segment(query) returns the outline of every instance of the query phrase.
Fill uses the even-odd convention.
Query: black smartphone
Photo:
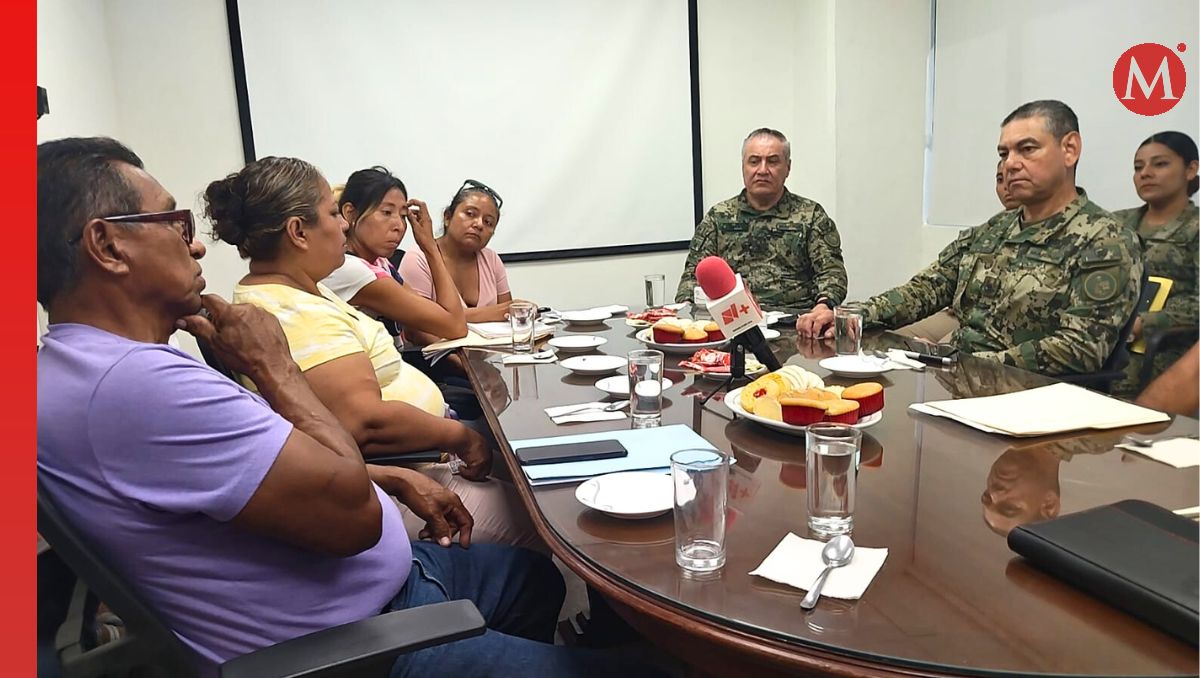
[[[1154,280],[1147,280],[1146,287],[1142,290],[1142,294],[1136,311],[1140,314],[1149,311],[1152,304],[1162,284],[1158,281]]]
[[[626,448],[618,441],[614,439],[551,445],[519,449],[515,452],[518,459],[523,465],[532,465],[574,461],[581,461],[624,457],[628,455]]]

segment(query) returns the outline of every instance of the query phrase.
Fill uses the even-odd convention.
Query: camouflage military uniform
[[[1141,250],[1136,235],[1095,204],[1081,192],[1062,212],[1035,224],[1022,224],[1020,210],[998,214],[983,225],[966,230],[940,253],[938,259],[901,286],[869,299],[863,306],[866,326],[899,327],[951,306],[962,324],[949,340],[965,352],[1046,375],[1096,371],[1113,351],[1120,329],[1135,309],[1142,266]]]
[[[820,296],[826,296],[838,304],[845,298],[847,282],[839,235],[833,222],[818,203],[785,190],[779,202],[768,210],[760,212],[752,208],[743,193],[712,207],[702,221],[697,225],[676,297],[677,301],[691,300],[696,285],[695,268],[699,260],[710,255],[721,256],[739,274],[764,308],[810,310]]]
[[[1168,223],[1149,229],[1140,226],[1146,207],[1118,211],[1113,214],[1128,227],[1138,232],[1143,242],[1145,263],[1149,275],[1170,278],[1173,283],[1164,307],[1159,311],[1142,313],[1143,336],[1175,326],[1196,327],[1200,318],[1197,279],[1197,267],[1200,263],[1198,224],[1200,220],[1200,209],[1192,203]],[[1152,377],[1156,377],[1182,356],[1195,340],[1191,337],[1169,342],[1155,355]],[[1129,396],[1137,395],[1140,385],[1138,378],[1144,359],[1143,354],[1131,353],[1131,362],[1126,371],[1126,378],[1114,387],[1114,393]]]

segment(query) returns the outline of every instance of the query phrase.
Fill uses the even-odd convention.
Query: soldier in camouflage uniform
[[[1158,311],[1141,313],[1134,329],[1135,338],[1179,326],[1195,329],[1200,321],[1197,270],[1200,259],[1198,227],[1200,208],[1187,200],[1197,192],[1200,163],[1197,158],[1197,146],[1187,135],[1177,132],[1166,132],[1151,136],[1142,143],[1135,157],[1134,183],[1139,195],[1146,203],[1141,207],[1118,211],[1113,214],[1142,238],[1145,264],[1149,275],[1172,279],[1173,283],[1164,306]],[[1168,341],[1154,357],[1151,379],[1162,373],[1196,341],[1195,334]],[[1125,379],[1114,386],[1114,394],[1134,397],[1142,386],[1139,375],[1144,363],[1144,354],[1132,353]]]
[[[763,128],[752,132],[743,143],[743,174],[745,189],[739,195],[715,205],[697,225],[675,301],[691,300],[696,283],[695,267],[702,258],[712,255],[723,257],[739,273],[762,306],[807,311],[823,300],[831,308],[845,298],[847,282],[839,235],[834,223],[818,203],[787,191],[784,184],[790,170],[790,145],[780,132]]]
[[[1022,209],[998,214],[985,224],[966,230],[940,253],[939,258],[902,286],[871,298],[862,305],[866,327],[898,327],[918,320],[950,305],[962,324],[949,340],[965,352],[1047,375],[1082,373],[1098,370],[1114,349],[1120,330],[1135,310],[1142,267],[1141,251],[1136,235],[1091,201],[1074,184],[1075,169],[1082,146],[1076,117],[1066,105],[1056,101],[1036,101],[1019,107],[1004,120],[999,148],[1011,194],[1022,203]],[[797,330],[805,335],[831,330],[832,314],[812,313],[797,319]]]

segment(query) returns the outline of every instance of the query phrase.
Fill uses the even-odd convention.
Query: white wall
[[[836,4],[835,26],[833,33],[836,100],[838,219],[849,278],[849,299],[860,299],[905,281],[925,262],[921,259],[922,203],[926,97],[926,66],[930,50],[930,5],[928,0],[839,0]]]
[[[99,135],[116,136],[120,134],[108,36],[104,29],[104,5],[94,0],[38,0],[37,47],[37,84],[47,89],[51,113],[37,122],[37,142],[73,135]],[[48,320],[39,303],[36,307],[38,338],[44,333]]]
[[[838,224],[844,242],[852,296],[863,296],[902,281],[930,258],[921,217],[926,60],[929,44],[929,0],[749,0],[739,3],[699,0],[702,153],[706,207],[741,191],[740,145],[747,131],[760,126],[777,127],[791,138],[793,158],[789,189],[821,202]],[[108,133],[121,138],[145,159],[148,169],[185,205],[200,206],[196,198],[208,182],[241,166],[240,139],[223,2],[219,0],[39,0],[39,79],[50,91],[52,114],[39,122],[39,140],[71,134]],[[654,272],[666,273],[668,296],[676,286],[686,253],[675,252],[585,260],[516,264],[509,271],[516,295],[561,308],[636,302],[642,298],[641,275]],[[246,268],[231,247],[214,243],[203,263],[210,290],[227,296]],[[64,89],[81,90],[40,79],[53,63],[79,81],[107,91],[81,98],[108,103],[106,111],[75,117],[67,106]]]
[[[37,122],[37,138],[39,142],[66,136],[93,135],[115,135],[120,132],[112,67],[109,36],[105,28],[105,3],[94,0],[37,0],[37,84],[47,89],[51,113]]]

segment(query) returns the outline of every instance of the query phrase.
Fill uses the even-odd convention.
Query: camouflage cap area
[[[702,258],[712,255],[723,257],[743,279],[761,305],[768,308],[810,310],[820,296],[827,296],[835,303],[843,302],[846,292],[847,278],[841,250],[840,237],[833,221],[818,203],[785,190],[778,204],[765,211],[757,211],[751,207],[742,193],[711,208],[696,228],[675,301],[691,300],[696,285],[695,266]]]
[[[892,328],[905,325],[951,306],[962,324],[950,339],[962,351],[1040,373],[1053,375],[1097,371],[1112,352],[1122,326],[1128,321],[1136,304],[1143,257],[1136,234],[1080,193],[1063,211],[1038,223],[1022,224],[1020,209],[998,214],[984,224],[964,231],[940,253],[939,258],[905,284],[869,299],[862,305],[867,326]]]

